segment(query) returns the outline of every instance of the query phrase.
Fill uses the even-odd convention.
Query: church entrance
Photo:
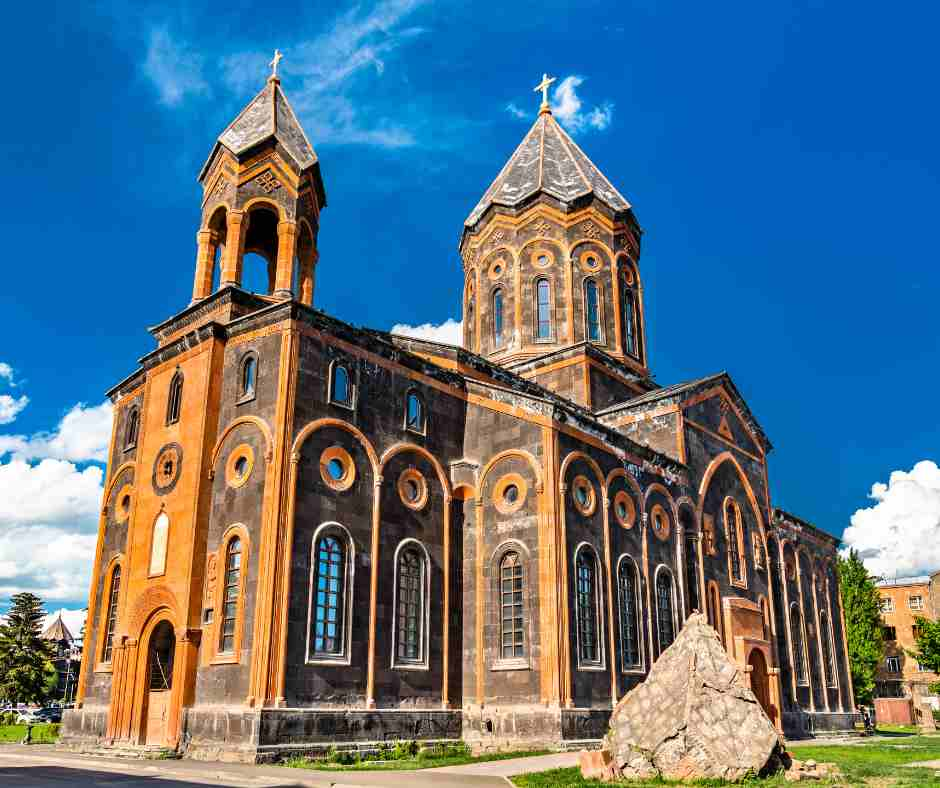
[[[775,710],[771,704],[770,695],[769,679],[766,662],[763,654],[760,650],[755,648],[751,652],[748,663],[751,668],[750,677],[751,689],[764,711],[773,723],[775,721]]]
[[[175,633],[169,621],[162,621],[153,631],[150,638],[148,659],[145,743],[163,745],[167,743],[168,724],[173,677],[173,667],[175,652]]]

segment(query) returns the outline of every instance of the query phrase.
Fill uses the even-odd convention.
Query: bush
[[[416,741],[398,741],[392,750],[390,760],[408,760],[412,759],[416,756],[418,748]]]
[[[935,710],[932,712],[936,722],[940,723],[940,710]]]
[[[17,712],[11,711],[2,715],[2,725],[16,725]]]

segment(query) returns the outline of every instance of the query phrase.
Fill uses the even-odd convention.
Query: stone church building
[[[321,218],[328,201],[319,162],[275,75],[217,139],[198,178],[203,190],[192,303],[150,330],[157,344],[111,392],[114,420],[76,709],[65,717],[63,741],[73,745],[178,747],[192,757],[266,759],[323,745],[395,739],[460,740],[482,747],[580,746],[603,735],[613,705],[642,679],[693,610],[703,610],[775,725],[792,736],[852,728],[853,698],[835,564],[837,539],[771,504],[768,482],[770,441],[727,372],[663,387],[649,373],[639,224],[632,206],[560,126],[544,99],[538,118],[465,221],[460,236],[463,348],[354,327],[313,307]],[[267,292],[243,289],[243,261],[266,260]]]

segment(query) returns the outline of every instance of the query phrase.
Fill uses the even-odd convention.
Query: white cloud
[[[462,321],[456,321],[449,317],[443,324],[435,324],[427,323],[416,326],[412,326],[405,324],[396,324],[392,328],[390,333],[422,339],[445,344],[462,346]]]
[[[45,601],[74,602],[87,598],[97,538],[94,533],[76,533],[65,529],[46,526],[19,526],[0,530],[0,599],[4,602],[13,594],[23,591],[30,591]]]
[[[0,463],[0,526],[69,525],[75,528],[96,528],[98,512],[102,496],[103,473],[100,467],[92,465],[80,470],[71,462],[55,459],[45,459],[35,465],[15,458],[6,463]]]
[[[505,110],[513,117],[517,119],[524,119],[528,117],[528,113],[519,108],[515,103],[510,102],[510,103],[506,105]]]
[[[13,422],[18,414],[28,405],[29,401],[28,397],[24,395],[16,399],[10,395],[4,394],[0,396],[0,425],[8,424]]]
[[[916,464],[910,472],[896,471],[891,473],[888,484],[874,483],[869,496],[876,502],[874,506],[857,510],[851,517],[851,524],[842,535],[845,547],[857,550],[871,572],[877,576],[898,577],[925,574],[940,568],[940,469],[935,462],[924,460]]]
[[[106,462],[112,422],[112,405],[107,401],[96,406],[88,407],[81,403],[77,404],[64,416],[54,433],[37,433],[29,437],[21,435],[0,435],[0,457],[8,453],[23,459],[55,458],[77,462]]]
[[[17,385],[14,380],[13,368],[8,364],[4,362],[0,362],[0,378],[5,379],[10,386],[14,387]]]
[[[185,42],[173,39],[165,26],[151,29],[143,71],[157,89],[161,103],[167,106],[176,106],[189,95],[209,94],[209,87],[203,75],[203,58]]]
[[[604,130],[611,124],[614,105],[608,101],[589,110],[582,111],[583,103],[576,90],[585,81],[583,77],[572,75],[563,79],[554,90],[552,102],[552,113],[565,128],[573,134],[586,130]]]

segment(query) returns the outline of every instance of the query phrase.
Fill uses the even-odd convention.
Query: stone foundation
[[[861,723],[861,717],[858,713],[828,712],[783,712],[782,719],[784,734],[787,739],[799,739],[851,734],[856,731],[856,723]]]
[[[611,713],[611,709],[569,709],[551,708],[540,705],[503,707],[495,706],[471,707],[463,711],[462,739],[476,751],[516,750],[525,749],[576,749],[591,748],[597,745],[606,733]]]

